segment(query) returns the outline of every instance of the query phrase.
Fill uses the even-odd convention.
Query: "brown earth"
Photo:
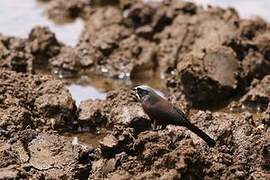
[[[191,3],[176,1],[165,1],[161,3],[144,4],[139,1],[106,1],[71,0],[67,3],[62,0],[48,0],[48,16],[56,21],[80,17],[85,21],[85,28],[76,47],[68,47],[56,39],[54,33],[45,27],[34,27],[28,38],[9,37],[0,34],[0,179],[131,179],[270,179],[270,172],[270,27],[263,19],[244,20],[240,18],[235,10],[210,7],[206,10]],[[65,77],[79,76],[90,72],[108,78],[130,81],[139,78],[150,78],[155,74],[160,73],[169,101],[184,110],[193,123],[202,129],[217,141],[215,148],[209,148],[204,142],[185,128],[169,125],[164,130],[152,131],[151,122],[128,87],[124,86],[108,92],[106,100],[85,100],[77,107],[66,87],[66,81],[57,79],[56,74]],[[81,129],[95,132],[101,128],[106,128],[106,134],[95,144],[85,144],[71,141],[63,134]]]

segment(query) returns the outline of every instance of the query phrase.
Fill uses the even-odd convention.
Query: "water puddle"
[[[98,75],[90,74],[85,74],[87,75],[82,75],[76,78],[69,79],[69,85],[67,85],[67,87],[73,98],[76,102],[77,105],[79,105],[81,101],[89,99],[99,99],[104,100],[108,91],[113,90],[119,87],[123,87],[125,85],[118,81],[114,80],[103,77]]]
[[[70,84],[67,87],[73,98],[76,102],[77,105],[79,105],[81,101],[89,99],[99,99],[104,100],[106,97],[107,92],[113,90],[118,89],[121,87],[132,88],[138,85],[142,85],[142,84],[150,86],[154,88],[160,95],[165,96],[166,96],[166,87],[164,83],[165,82],[161,80],[157,74],[147,78],[140,78],[132,80],[118,80],[112,79],[97,75],[91,74],[86,74],[84,75],[79,76],[81,77],[71,79],[69,80]]]
[[[87,146],[91,146],[95,148],[98,147],[99,143],[99,141],[105,137],[107,133],[106,134],[106,129],[101,129],[97,135],[97,133],[87,132],[67,132],[63,134],[66,138],[74,144],[84,145]]]
[[[33,27],[38,25],[50,27],[51,31],[55,33],[58,40],[68,45],[73,46],[78,42],[81,33],[83,29],[83,22],[78,17],[73,23],[56,24],[47,18],[45,14],[45,5],[40,3],[35,0],[0,0],[0,10],[1,14],[0,19],[0,33],[11,36],[16,36],[26,38],[30,32]]]
[[[268,0],[261,0],[257,1],[253,0],[187,0],[197,4],[202,5],[205,7],[207,7],[207,5],[213,5],[223,7],[232,7],[236,9],[241,17],[244,18],[251,18],[255,16],[259,16],[268,21],[270,21],[270,13],[269,9],[270,5],[270,1]]]
[[[78,84],[72,84],[68,86],[68,89],[72,96],[76,101],[77,105],[82,101],[84,100],[91,99],[105,99],[106,95],[106,93],[102,90],[96,88],[96,87],[89,85],[90,86],[86,86]]]

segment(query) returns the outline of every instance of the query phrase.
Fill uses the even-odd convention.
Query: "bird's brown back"
[[[171,124],[178,125],[185,125],[187,120],[187,119],[184,114],[181,110],[175,107],[168,101],[158,96],[156,96],[152,98],[152,99],[142,103],[143,108],[144,110],[149,116],[152,120],[156,120],[158,124],[165,125]]]

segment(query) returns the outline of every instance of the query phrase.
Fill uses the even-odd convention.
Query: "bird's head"
[[[148,100],[152,99],[156,97],[160,97],[159,96],[155,91],[155,90],[148,86],[144,85],[139,85],[141,86],[138,86],[134,88],[133,87],[133,91],[134,91],[136,95],[139,100],[139,101],[144,102]]]

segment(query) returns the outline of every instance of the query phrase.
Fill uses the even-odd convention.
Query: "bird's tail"
[[[205,141],[210,147],[214,147],[216,143],[215,140],[210,137],[204,132],[200,129],[191,123],[189,121],[186,125],[186,127],[197,135]]]

